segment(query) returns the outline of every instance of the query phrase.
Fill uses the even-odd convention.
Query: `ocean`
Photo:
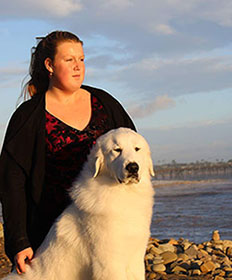
[[[222,240],[223,239],[227,239],[232,240],[232,179],[228,180],[207,180],[196,182],[197,181],[179,182],[168,182],[165,186],[165,182],[161,182],[162,187],[155,187],[156,192],[154,209],[151,227],[151,235],[159,239],[166,239],[173,238],[178,239],[182,237],[196,243],[200,243],[211,240],[213,230],[218,230]],[[160,181],[154,181],[155,186],[160,183]]]
[[[155,189],[156,193],[155,198],[155,202],[153,216],[151,226],[151,235],[159,239],[166,239],[173,238],[178,239],[181,237],[196,243],[200,243],[211,240],[213,230],[218,230],[222,240],[223,239],[227,239],[232,240],[232,179],[228,180],[214,180],[192,181],[154,181]],[[1,215],[1,208],[0,211],[0,220],[2,220]],[[155,187],[160,184],[162,186]]]

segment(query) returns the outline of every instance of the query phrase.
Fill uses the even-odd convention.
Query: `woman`
[[[31,80],[26,84],[26,91],[30,94],[31,99],[23,103],[14,113],[9,123],[4,142],[0,159],[0,183],[1,199],[3,210],[5,241],[5,250],[10,259],[15,262],[18,274],[25,272],[25,261],[30,261],[34,253],[45,237],[55,219],[70,202],[67,193],[86,159],[90,149],[100,135],[111,129],[121,127],[127,127],[136,130],[130,118],[119,103],[110,95],[102,90],[88,86],[82,85],[85,74],[83,43],[77,36],[69,32],[55,31],[42,38],[32,54],[30,69]]]

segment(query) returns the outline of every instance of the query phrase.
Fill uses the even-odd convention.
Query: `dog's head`
[[[138,183],[142,176],[147,176],[151,175],[154,176],[153,166],[151,158],[150,151],[149,147],[145,139],[139,134],[130,129],[126,128],[119,128],[110,131],[107,133],[99,137],[88,158],[88,164],[93,172],[93,177],[96,177],[100,174],[108,174],[112,177],[116,179],[120,183]]]

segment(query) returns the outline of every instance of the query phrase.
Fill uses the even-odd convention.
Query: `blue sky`
[[[67,30],[75,33],[83,40],[86,57],[86,78],[84,83],[105,89],[117,98],[131,115],[139,132],[147,139],[151,147],[154,163],[165,163],[175,160],[179,162],[190,162],[203,159],[212,161],[232,159],[232,109],[232,4],[231,0],[145,0],[54,0],[46,1],[12,0],[1,2],[0,21],[0,34],[1,38],[0,51],[0,92],[1,96],[0,113],[0,139],[2,143],[7,122],[15,108],[21,89],[21,85],[28,72],[30,57],[30,50],[36,43],[35,37],[45,35],[54,30]]]

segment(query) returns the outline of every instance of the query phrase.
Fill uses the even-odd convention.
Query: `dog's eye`
[[[116,148],[113,150],[119,153],[123,152],[122,151],[122,149],[120,148]]]
[[[136,152],[140,150],[140,148],[139,147],[135,147],[135,150]]]

